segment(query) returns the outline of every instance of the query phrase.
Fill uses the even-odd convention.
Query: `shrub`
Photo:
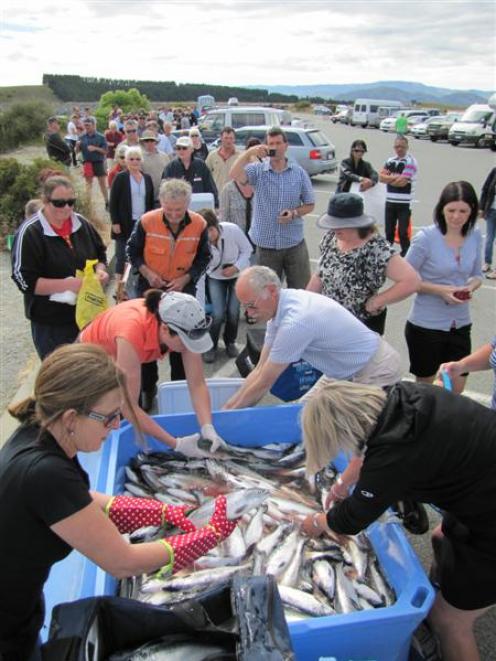
[[[12,105],[5,111],[0,113],[0,152],[5,152],[18,147],[22,144],[35,141],[39,141],[46,127],[46,121],[51,113],[51,109],[49,105],[43,102],[32,101],[34,102],[17,103]]]
[[[108,125],[108,116],[114,105],[116,105],[123,110],[124,113],[136,112],[142,110],[149,110],[150,104],[146,96],[141,93],[137,89],[133,88],[126,91],[122,90],[111,91],[107,92],[100,97],[99,104],[95,111],[95,115],[97,119],[99,130],[105,130]]]
[[[302,100],[295,103],[295,109],[300,111],[304,111],[307,109],[311,107],[311,105],[310,101]]]

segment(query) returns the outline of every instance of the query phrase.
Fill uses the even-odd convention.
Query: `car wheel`
[[[439,139],[435,136],[430,136],[430,140],[433,142],[435,142]]]
[[[496,152],[496,142],[493,142],[490,146],[491,151]]]
[[[455,140],[451,140],[449,141],[452,146],[457,146],[459,143],[460,142]]]

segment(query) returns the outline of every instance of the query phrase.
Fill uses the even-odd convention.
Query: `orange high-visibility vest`
[[[141,218],[141,223],[145,233],[144,260],[146,265],[159,275],[164,281],[169,281],[188,272],[197,253],[201,235],[206,227],[206,222],[202,216],[192,211],[188,211],[190,220],[181,231],[176,239],[164,222],[162,208],[146,212]]]

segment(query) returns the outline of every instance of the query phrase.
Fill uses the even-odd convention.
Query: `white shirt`
[[[211,259],[207,268],[207,273],[209,277],[223,280],[232,278],[226,278],[222,273],[222,265],[230,264],[235,266],[240,272],[249,266],[252,247],[246,236],[239,226],[233,223],[227,222],[219,222],[220,232],[217,244],[210,244]],[[233,277],[238,277],[238,273]]]
[[[264,344],[270,348],[269,361],[280,364],[287,364],[303,359],[329,377],[342,380],[349,379],[362,370],[375,354],[379,346],[380,336],[372,331],[339,304],[323,295],[303,290],[281,289],[276,316],[268,322]]]

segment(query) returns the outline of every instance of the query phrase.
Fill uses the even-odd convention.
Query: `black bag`
[[[154,606],[133,600],[116,597],[94,597],[58,605],[53,609],[48,642],[41,647],[43,661],[106,661],[112,654],[115,661],[122,661],[132,655],[135,650],[150,642],[162,639],[168,642],[188,641],[220,646],[226,651],[214,658],[224,661],[289,661],[294,659],[288,629],[276,584],[271,576],[259,577],[235,576],[231,582],[222,584],[199,596],[168,608]]]

